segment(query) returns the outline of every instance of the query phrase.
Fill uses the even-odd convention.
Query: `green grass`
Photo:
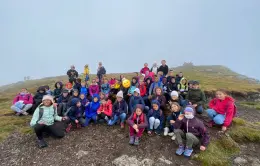
[[[239,104],[245,107],[252,108],[253,108],[257,110],[260,110],[260,103],[258,102],[242,102]]]

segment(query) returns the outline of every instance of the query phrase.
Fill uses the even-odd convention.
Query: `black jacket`
[[[158,70],[159,71],[157,72],[162,71],[165,76],[169,73],[168,72],[169,69],[167,65],[163,66],[161,65]]]

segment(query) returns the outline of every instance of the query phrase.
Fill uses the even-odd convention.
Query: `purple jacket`
[[[99,86],[97,85],[90,85],[89,88],[89,92],[92,97],[94,94],[99,94],[100,90],[99,92]]]
[[[14,98],[13,103],[14,104],[19,101],[23,101],[25,105],[26,104],[33,104],[33,98],[31,94],[29,93],[28,93],[24,95],[19,94]]]
[[[207,146],[209,143],[209,136],[207,132],[206,128],[203,123],[203,122],[198,119],[194,117],[193,119],[187,119],[184,117],[181,121],[179,120],[178,119],[174,125],[175,129],[180,129],[184,131],[186,133],[191,133],[197,137],[200,138],[202,147],[203,146]]]

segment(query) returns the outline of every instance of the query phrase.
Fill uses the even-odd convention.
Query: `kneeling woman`
[[[232,97],[228,96],[226,92],[223,90],[218,90],[216,93],[216,98],[212,99],[209,104],[209,108],[207,111],[208,116],[212,119],[212,121],[210,125],[211,128],[213,124],[222,125],[222,131],[226,131],[227,129],[230,125],[234,116],[236,115],[236,107],[234,103],[235,101]]]
[[[40,148],[42,148],[47,147],[47,143],[44,141],[43,137],[43,133],[46,132],[58,138],[61,138],[65,136],[64,129],[60,126],[62,125],[55,125],[55,121],[60,121],[65,120],[68,118],[58,116],[56,107],[53,106],[53,97],[49,95],[45,95],[42,100],[43,102],[37,108],[34,113],[31,121],[30,124],[34,129],[35,132],[38,139],[38,144]]]

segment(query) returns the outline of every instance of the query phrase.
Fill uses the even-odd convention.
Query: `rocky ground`
[[[199,165],[198,162],[183,157],[176,156],[175,153],[177,146],[169,137],[157,136],[149,137],[145,134],[141,141],[140,146],[137,147],[128,145],[129,138],[128,133],[128,129],[121,130],[118,126],[110,127],[98,124],[99,125],[92,125],[86,128],[75,130],[67,134],[63,139],[58,140],[50,137],[45,139],[47,140],[49,146],[48,148],[40,149],[36,146],[36,139],[34,135],[21,136],[20,134],[16,133],[12,134],[10,137],[0,144],[0,161],[1,165],[6,166],[12,165],[27,166],[29,165],[34,166],[48,165],[53,166],[64,165],[68,166],[72,165],[83,166],[89,165],[90,166],[108,166],[112,165],[119,166],[133,166],[137,165],[150,166],[157,166],[172,165],[181,166]],[[255,166],[260,165],[259,157],[260,155],[260,144],[241,144],[241,153],[233,158],[233,165],[250,165]],[[247,120],[253,121],[259,121],[260,117],[260,112],[252,109],[239,108],[239,116]],[[209,129],[212,138],[214,137],[218,129]]]

